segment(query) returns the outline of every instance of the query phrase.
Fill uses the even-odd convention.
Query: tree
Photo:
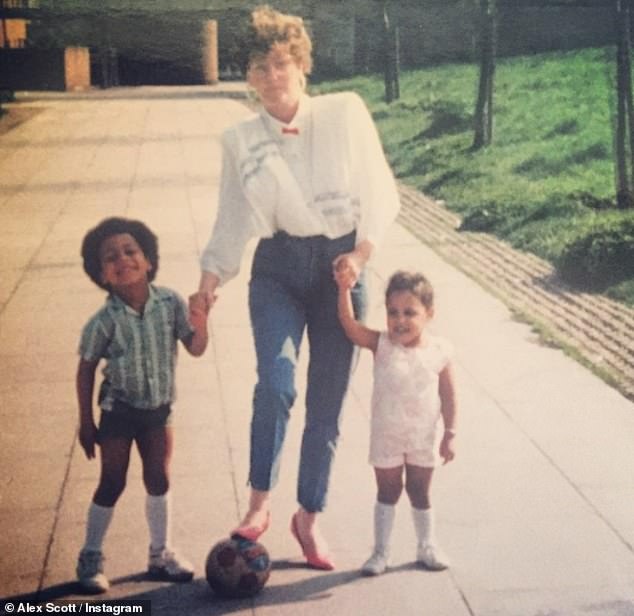
[[[384,59],[385,99],[387,103],[400,98],[399,75],[399,46],[398,25],[391,9],[391,2],[387,0],[382,3],[383,15]]]
[[[616,192],[617,208],[634,208],[634,118],[631,71],[631,29],[630,25],[632,0],[616,0],[616,19],[617,41],[616,50],[617,96],[616,155]]]
[[[496,0],[479,0],[479,39],[480,73],[478,92],[474,117],[474,134],[473,149],[480,149],[491,144],[493,137],[493,101],[495,62],[497,42],[497,13]]]

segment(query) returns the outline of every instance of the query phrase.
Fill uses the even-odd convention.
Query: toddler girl
[[[374,356],[374,381],[372,403],[370,462],[374,467],[378,491],[374,514],[375,542],[373,553],[361,570],[366,575],[382,574],[388,566],[389,544],[396,504],[402,492],[404,475],[406,491],[412,506],[412,514],[418,540],[417,561],[430,570],[441,570],[448,568],[448,561],[435,542],[433,513],[430,502],[430,485],[433,472],[439,457],[446,463],[454,458],[456,408],[451,363],[452,347],[448,341],[428,333],[426,326],[433,316],[433,288],[422,274],[398,271],[389,280],[385,296],[387,315],[387,331],[381,332],[370,329],[354,318],[350,296],[351,281],[344,270],[335,270],[339,290],[338,313],[344,330],[353,344],[373,350]],[[444,432],[441,436],[441,417]]]

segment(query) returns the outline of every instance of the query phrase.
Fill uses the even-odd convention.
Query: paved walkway
[[[245,507],[250,401],[254,367],[246,308],[247,255],[241,276],[225,287],[211,317],[212,341],[204,358],[180,357],[174,465],[175,542],[197,565],[197,578],[189,585],[169,585],[145,580],[147,534],[143,511],[144,496],[136,456],[107,540],[107,571],[113,582],[108,598],[151,599],[153,615],[278,614],[485,616],[626,616],[634,613],[634,404],[558,351],[541,345],[528,326],[515,322],[506,307],[397,224],[372,267],[372,323],[382,325],[381,289],[388,275],[399,266],[423,269],[434,282],[438,297],[436,329],[454,340],[460,398],[460,430],[458,460],[437,472],[434,495],[439,536],[454,565],[448,572],[428,573],[413,566],[414,540],[406,501],[400,504],[394,538],[394,567],[376,580],[359,577],[358,568],[370,549],[374,488],[371,470],[366,463],[371,358],[364,353],[354,377],[345,412],[330,501],[321,526],[337,551],[338,571],[323,574],[306,569],[287,528],[292,513],[302,412],[301,403],[295,408],[273,511],[273,525],[264,540],[276,563],[266,590],[253,601],[219,601],[211,594],[202,572],[208,549],[238,520]],[[26,103],[43,108],[40,114],[0,138],[0,316],[0,469],[0,598],[73,599],[75,557],[83,538],[85,513],[97,480],[97,462],[87,462],[77,444],[74,380],[78,334],[86,319],[104,299],[82,272],[78,251],[83,233],[104,216],[118,214],[145,219],[161,238],[161,264],[158,282],[188,294],[198,282],[197,258],[211,228],[219,173],[219,132],[246,112],[242,104],[216,88],[144,88],[76,96],[58,96]]]

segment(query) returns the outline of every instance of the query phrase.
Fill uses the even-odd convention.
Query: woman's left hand
[[[372,249],[372,244],[366,240],[357,245],[353,251],[337,256],[333,262],[333,269],[339,281],[345,280],[346,284],[351,288],[355,285],[358,280],[362,270],[370,256]]]
[[[360,260],[354,252],[340,254],[333,262],[333,269],[338,282],[346,287],[351,288],[355,285],[359,277],[362,267]]]

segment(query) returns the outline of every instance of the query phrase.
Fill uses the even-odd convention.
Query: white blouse
[[[223,152],[218,214],[208,243],[201,257],[202,270],[217,274],[222,284],[237,274],[246,244],[252,237],[270,237],[279,230],[300,237],[323,235],[333,239],[357,230],[357,243],[367,239],[376,247],[395,217],[400,206],[395,180],[384,155],[378,134],[367,108],[358,95],[349,92],[312,97],[303,96],[293,121],[286,126],[263,110],[225,131],[222,136]]]

